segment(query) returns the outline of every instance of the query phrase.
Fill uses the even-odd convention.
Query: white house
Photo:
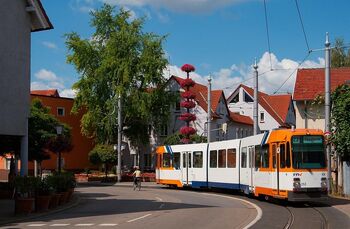
[[[268,131],[275,128],[295,126],[295,112],[293,104],[291,95],[287,94],[283,95],[269,95],[265,93],[259,91],[258,96],[258,125],[260,132]],[[253,113],[254,91],[253,89],[245,85],[241,84],[237,88],[227,99],[228,107],[231,112],[235,112],[241,115],[245,115],[249,117],[253,118]]]
[[[211,117],[212,115],[210,136],[213,141],[217,141],[242,137],[252,135],[252,119],[244,115],[234,114],[228,109],[224,93],[222,90],[213,90],[211,93]],[[196,121],[192,122],[192,126],[197,130],[197,134],[207,136],[207,120],[208,104],[207,100],[208,94],[207,86],[201,84],[195,83],[194,87],[189,89],[196,94],[196,99],[195,97],[196,107],[191,110],[197,117]],[[176,133],[181,127],[185,125],[185,122],[178,119],[181,114],[184,110],[180,109],[179,100],[172,110],[172,116],[168,125],[168,131],[163,133],[163,137]],[[181,93],[185,90],[179,85],[184,79],[173,75],[168,81],[168,90]],[[227,132],[225,133],[221,130],[223,123],[227,123]]]

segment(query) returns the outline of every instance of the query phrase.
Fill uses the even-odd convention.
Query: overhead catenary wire
[[[295,2],[298,13],[299,18],[301,25],[304,36],[305,42],[307,47],[307,51],[310,52],[310,50],[306,34],[302,18],[301,13],[299,7],[298,0],[295,0]]]
[[[291,73],[287,78],[278,88],[273,94],[276,94],[284,85],[293,75],[306,60],[309,56],[311,53],[312,52],[308,52],[306,56],[304,58],[298,65]]]
[[[270,65],[270,70],[272,70],[272,66],[271,51],[270,39],[269,30],[268,24],[267,9],[266,0],[264,0],[264,5],[265,21],[266,33],[267,37],[268,49],[269,53]]]

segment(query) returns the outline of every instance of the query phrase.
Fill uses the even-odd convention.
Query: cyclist
[[[141,184],[141,171],[140,171],[138,166],[136,166],[135,169],[134,173],[133,171],[134,180],[134,184],[137,188],[138,182]]]

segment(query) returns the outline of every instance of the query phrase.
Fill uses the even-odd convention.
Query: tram
[[[176,145],[165,145],[157,148],[156,181],[160,184],[177,187],[208,188],[219,188],[239,190],[245,193],[268,198],[270,197],[292,201],[307,201],[323,199],[327,198],[327,167],[325,151],[324,135],[321,130],[305,129],[277,129],[257,135],[238,139],[207,143]]]

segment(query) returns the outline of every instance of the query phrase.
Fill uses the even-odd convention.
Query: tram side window
[[[186,163],[187,165],[186,153],[185,152],[181,155],[183,155],[183,168],[186,168],[187,167]]]
[[[249,159],[248,168],[252,168],[252,160],[254,156],[254,147],[249,147],[248,149],[249,155]]]
[[[255,168],[259,168],[261,167],[262,155],[261,150],[261,146],[257,145],[256,147],[255,145]]]
[[[218,167],[221,168],[226,168],[226,149],[222,149],[218,151]]]
[[[217,168],[217,152],[216,150],[212,150],[211,152],[210,150],[210,168]]]
[[[242,152],[241,162],[241,166],[242,168],[246,168],[247,166],[247,147],[243,147],[241,150]]]
[[[272,162],[273,168],[276,168],[276,152],[277,150],[276,145],[272,145]]]
[[[167,168],[171,167],[171,155],[168,153],[164,153],[163,156],[163,167],[166,168]]]
[[[227,167],[230,168],[236,168],[236,149],[228,149],[227,152]]]
[[[290,144],[288,141],[287,143],[286,158],[286,167],[289,168],[291,167],[291,158],[290,155],[291,157],[290,152]]]
[[[262,145],[261,152],[261,159],[262,160],[261,163],[262,161],[261,165],[262,163],[261,167],[264,168],[269,168],[269,147],[268,145],[264,145],[263,147]]]
[[[191,155],[193,154],[189,153],[188,154],[188,167],[191,168],[192,166],[192,162]]]
[[[178,170],[179,168],[180,170],[180,153],[178,152],[174,152],[173,155],[173,167]]]
[[[286,157],[285,152],[286,154],[285,149],[285,144],[281,144],[280,147],[280,168],[285,168],[285,161]]]
[[[196,151],[194,152],[193,153],[193,168],[202,168],[203,160],[203,152],[201,151]]]

